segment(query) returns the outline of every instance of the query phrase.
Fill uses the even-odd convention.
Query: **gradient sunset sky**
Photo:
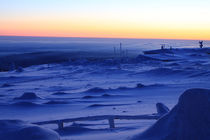
[[[210,40],[210,0],[0,0],[0,35],[2,36],[6,35],[17,36],[46,36],[69,37],[94,37],[117,38],[153,38],[176,39],[201,39]]]

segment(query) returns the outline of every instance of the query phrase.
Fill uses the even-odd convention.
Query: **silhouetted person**
[[[200,48],[203,48],[203,41],[199,41],[199,44]]]

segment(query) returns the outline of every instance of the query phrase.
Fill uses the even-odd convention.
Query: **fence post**
[[[108,119],[110,128],[113,129],[111,128],[115,128],[114,118],[112,117]]]
[[[62,121],[58,121],[58,129],[60,130],[64,128],[64,125]]]

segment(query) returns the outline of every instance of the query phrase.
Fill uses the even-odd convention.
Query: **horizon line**
[[[39,38],[37,37],[44,38],[81,38],[82,40],[82,38],[86,39],[84,38],[91,39],[139,39],[154,40],[193,40],[191,41],[195,40],[199,40],[210,41],[210,39],[189,39],[183,38],[185,39],[177,38],[138,38],[132,37],[134,38],[130,37],[98,37],[90,36],[92,37],[78,36],[42,36],[34,35],[36,36],[28,35],[0,35],[0,37],[35,37]]]

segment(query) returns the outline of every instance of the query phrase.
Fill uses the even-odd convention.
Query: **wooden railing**
[[[62,119],[58,120],[54,120],[38,122],[34,122],[33,124],[42,125],[52,124],[56,124],[58,125],[58,129],[63,129],[64,127],[64,123],[66,123],[78,121],[93,121],[104,120],[108,120],[109,126],[111,129],[115,128],[115,121],[113,121],[117,119],[122,120],[150,120],[154,119],[156,120],[160,118],[161,116],[157,114],[152,114],[154,115],[137,115],[133,116],[125,115],[108,115],[94,116],[82,117],[76,118]]]

